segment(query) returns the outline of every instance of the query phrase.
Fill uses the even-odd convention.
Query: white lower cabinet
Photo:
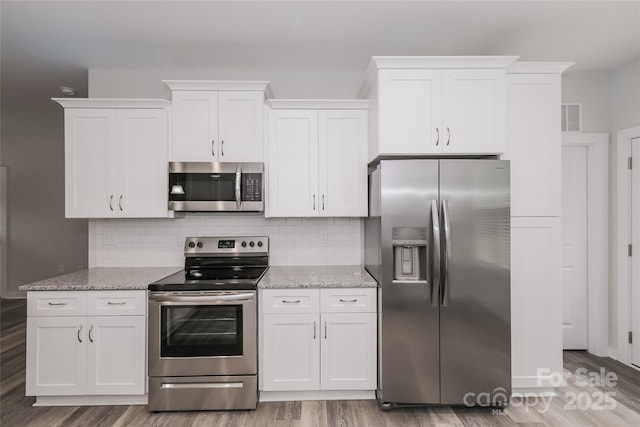
[[[145,300],[145,291],[107,291],[61,292],[28,292],[26,387],[26,395],[33,396],[129,395],[145,395],[146,324],[145,305],[139,302]],[[112,304],[107,315],[94,315],[102,313],[100,307],[91,303],[100,301]]]
[[[260,381],[260,390],[267,391],[359,390],[374,390],[377,384],[376,369],[376,318],[375,289],[333,289],[297,289],[263,290],[261,298],[262,312],[261,330],[262,338]]]

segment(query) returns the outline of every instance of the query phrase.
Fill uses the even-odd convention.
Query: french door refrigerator
[[[507,405],[511,392],[510,281],[510,214],[509,161],[483,159],[405,159],[401,160],[381,160],[369,177],[370,214],[365,223],[365,267],[379,283],[378,398],[384,409],[399,404],[432,404],[500,406]]]

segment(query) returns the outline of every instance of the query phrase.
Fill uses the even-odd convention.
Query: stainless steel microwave
[[[259,212],[264,211],[264,163],[198,162],[169,162],[169,210],[180,211],[207,211],[211,212],[232,211],[250,211]]]

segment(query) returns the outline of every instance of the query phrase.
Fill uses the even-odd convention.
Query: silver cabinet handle
[[[322,198],[322,210],[325,210],[325,196],[323,193]]]
[[[114,195],[110,195],[109,203],[109,207],[112,212],[114,210],[112,204]]]
[[[339,300],[340,302],[349,303],[357,302],[359,300],[357,299],[353,299],[347,300],[340,298]]]
[[[325,320],[324,325],[324,330],[325,328],[324,334],[324,338],[326,341],[327,337],[327,323]]]
[[[239,163],[236,169],[235,189],[236,207],[238,209],[240,209],[242,200],[241,199],[241,187],[242,167]]]
[[[451,137],[452,135],[449,127],[447,127],[448,135],[448,139],[446,144],[448,147],[451,141]]]
[[[123,211],[122,204],[123,195],[120,195],[119,198],[118,204],[120,211]]]
[[[301,300],[284,300],[283,298],[282,302],[284,303],[291,304],[296,304],[301,302]]]
[[[436,144],[434,145],[438,146],[439,145],[440,135],[439,129],[440,128],[436,127],[437,137]]]
[[[80,325],[77,331],[77,338],[80,343],[82,343],[82,341],[80,337],[80,334],[83,327],[83,325]]]
[[[110,305],[118,305],[118,306],[122,305],[126,305],[126,302],[117,302],[107,301],[107,304]]]
[[[313,209],[315,212],[316,208],[316,196],[314,193],[313,198]]]
[[[92,335],[91,335],[94,325],[91,325],[88,333],[89,340],[92,344],[94,341],[92,338]]]
[[[211,150],[212,156],[214,156],[215,158],[214,145],[215,141],[216,140],[212,139],[211,144]]]
[[[447,200],[442,200],[442,213],[444,232],[444,241],[445,245],[444,250],[444,258],[442,288],[442,306],[448,306],[449,300],[449,289],[450,285],[449,280],[449,267],[451,256],[450,233],[449,208]]]
[[[433,268],[431,284],[431,306],[438,306],[438,296],[440,285],[440,264],[441,260],[440,253],[440,220],[438,204],[437,200],[431,200],[431,216],[433,239],[433,249],[432,249],[434,258],[433,263]],[[427,260],[427,265],[429,265],[429,260]]]
[[[315,341],[316,337],[316,323],[314,320],[313,325],[313,338]]]
[[[221,140],[221,156],[224,156],[224,140]]]
[[[67,304],[67,302],[62,302],[56,303],[48,302],[48,305],[53,306],[66,306]]]

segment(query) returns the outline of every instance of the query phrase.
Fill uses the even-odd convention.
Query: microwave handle
[[[236,208],[239,210],[241,206],[241,183],[242,169],[241,164],[238,164],[237,167],[236,171],[235,188]]]

